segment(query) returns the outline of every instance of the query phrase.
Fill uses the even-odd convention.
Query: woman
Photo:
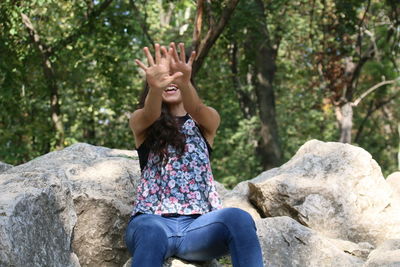
[[[156,43],[154,60],[147,47],[143,48],[147,58],[148,66],[136,59],[136,63],[146,72],[147,87],[140,107],[131,115],[130,126],[134,135],[142,171],[131,219],[128,225],[125,238],[127,246],[133,257],[132,267],[153,267],[162,266],[165,259],[172,256],[192,261],[207,261],[230,253],[234,267],[263,267],[261,249],[257,238],[255,224],[248,212],[235,208],[222,208],[214,183],[209,158],[214,138],[220,122],[220,117],[216,110],[202,103],[191,81],[191,67],[195,57],[194,51],[186,63],[184,44],[179,44],[180,55],[178,55],[175,44],[171,43],[169,50]]]

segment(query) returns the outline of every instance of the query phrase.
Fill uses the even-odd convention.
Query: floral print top
[[[143,169],[138,187],[132,215],[137,213],[158,214],[180,214],[185,215],[206,213],[210,211],[222,208],[221,202],[214,183],[206,141],[202,135],[198,126],[190,116],[186,114],[185,120],[180,129],[184,134],[186,138],[186,143],[184,152],[181,156],[177,155],[174,147],[170,146],[167,147],[168,154],[166,159],[162,163],[159,157],[150,151],[148,154],[147,163]]]

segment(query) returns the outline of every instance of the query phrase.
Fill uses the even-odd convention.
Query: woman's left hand
[[[192,65],[196,55],[195,51],[192,52],[188,62],[186,62],[186,58],[184,45],[183,43],[179,43],[179,47],[180,53],[178,57],[178,55],[175,43],[173,41],[170,45],[170,48],[168,52],[170,53],[171,57],[170,65],[172,73],[180,72],[184,74],[178,78],[177,77],[174,81],[178,86],[180,88],[187,87],[190,83],[191,76],[192,70]]]

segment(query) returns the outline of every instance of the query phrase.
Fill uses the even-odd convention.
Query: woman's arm
[[[215,135],[220,123],[220,117],[217,111],[213,108],[205,105],[199,97],[196,90],[190,81],[192,66],[195,56],[195,52],[192,53],[187,63],[186,59],[184,46],[183,42],[179,44],[180,55],[178,56],[176,47],[174,43],[170,43],[171,65],[171,70],[181,72],[183,75],[178,78],[174,81],[178,86],[181,92],[183,103],[185,109],[201,127],[208,142],[212,145]]]
[[[149,91],[144,103],[144,107],[133,112],[131,115],[129,123],[135,137],[136,147],[139,147],[143,142],[145,138],[145,130],[157,120],[161,114],[162,94],[164,89],[173,81],[177,78],[183,75],[180,71],[170,75],[170,62],[171,58],[165,47],[160,48],[160,44],[155,44],[155,62],[147,47],[143,48],[148,61],[148,67],[143,64],[140,60],[135,60],[139,67],[145,71],[146,75],[146,80],[149,87]]]
[[[218,113],[215,109],[204,104],[198,95],[196,90],[190,82],[189,85],[181,90],[182,94],[182,97],[185,109],[192,117],[201,127],[206,139],[212,147],[213,141],[220,123],[220,117]]]

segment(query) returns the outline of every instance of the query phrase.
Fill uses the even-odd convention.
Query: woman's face
[[[169,104],[178,104],[183,101],[182,100],[181,93],[177,85],[175,84],[170,84],[164,91],[162,94],[162,98],[164,103]]]

